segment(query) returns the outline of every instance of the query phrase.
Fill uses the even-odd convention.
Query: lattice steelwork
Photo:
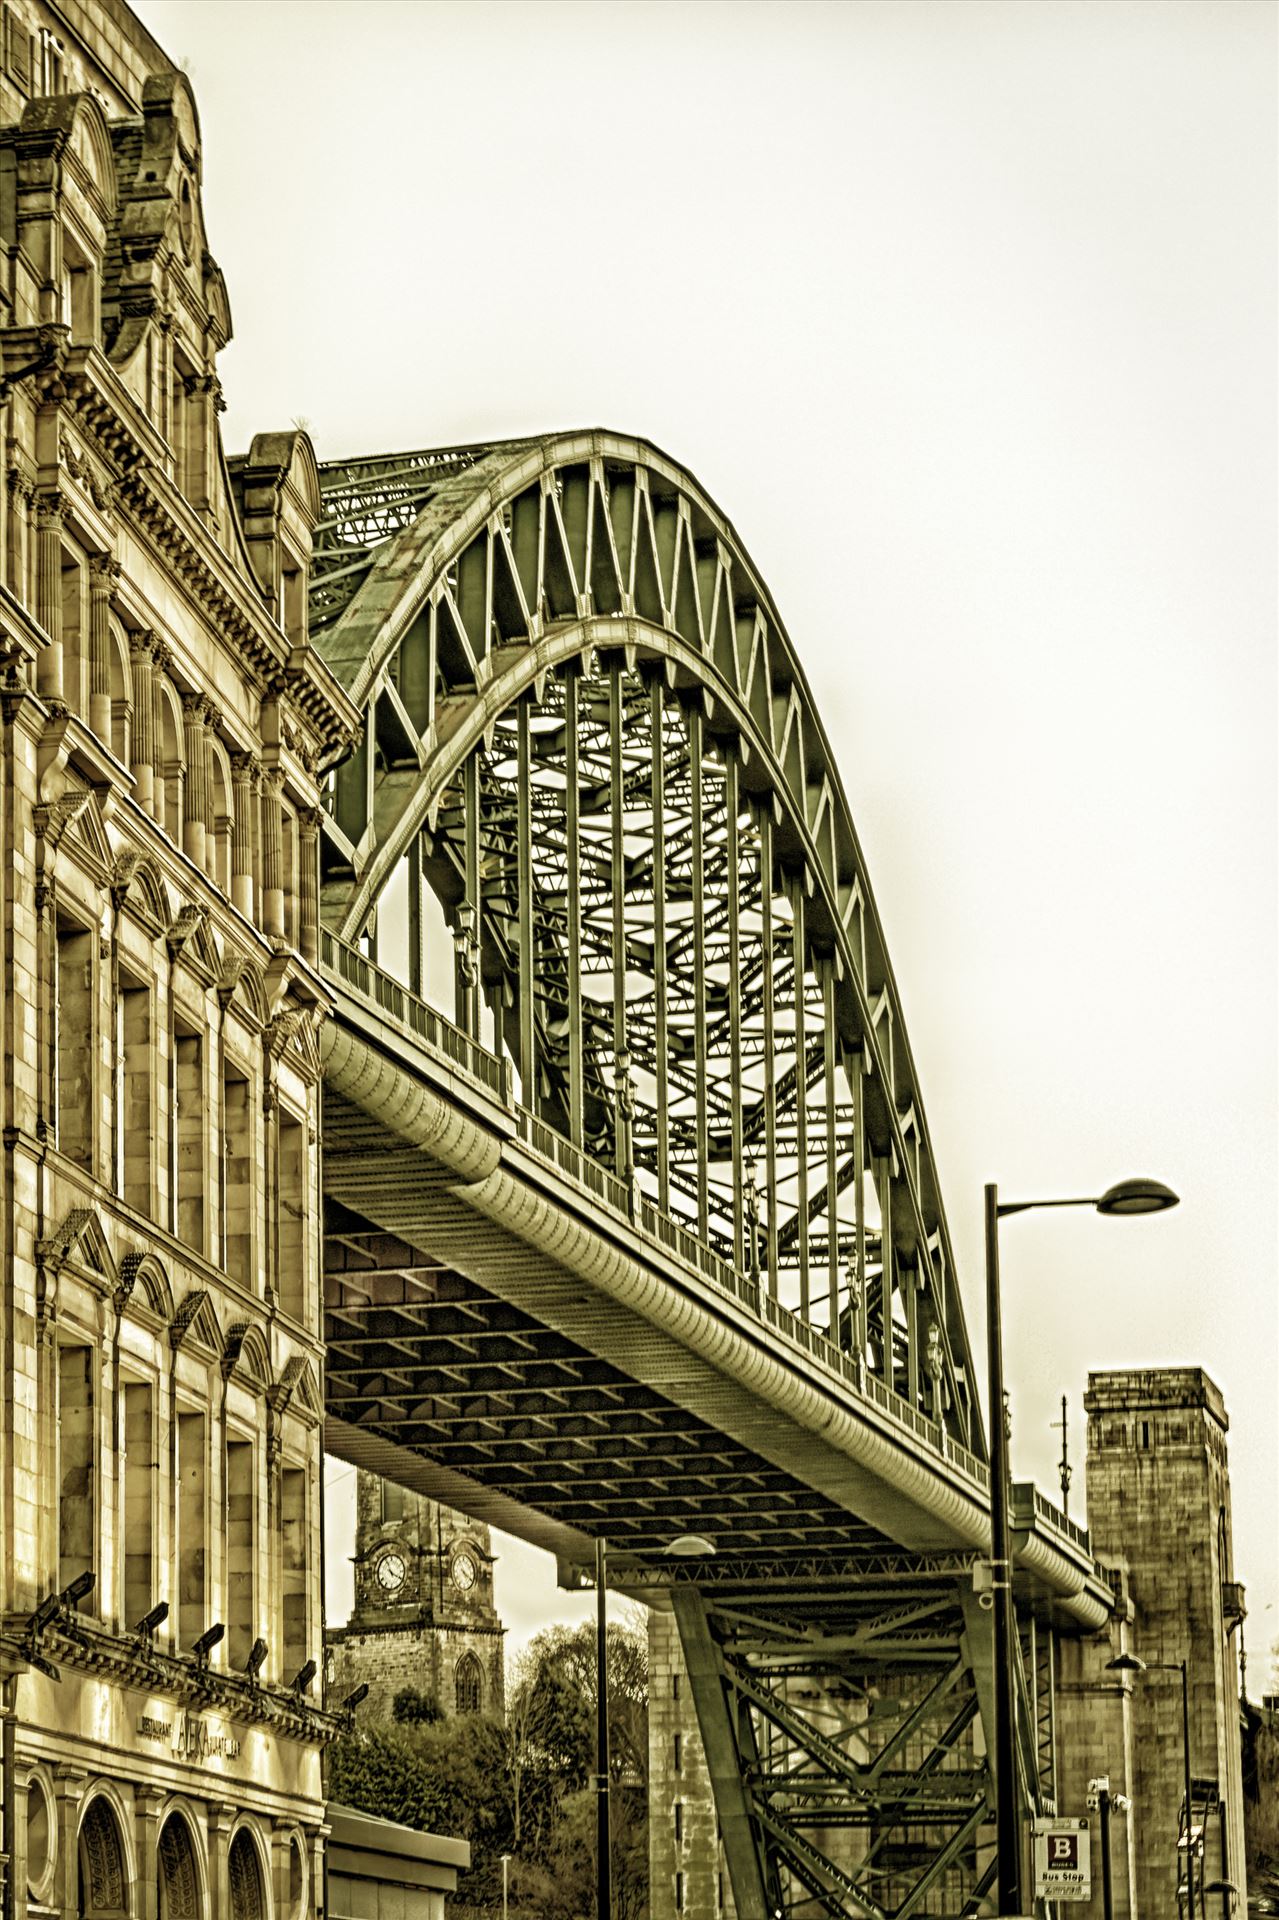
[[[817,715],[781,622],[732,527],[688,477],[645,444],[588,434],[358,461],[325,469],[312,608],[316,640],[367,716],[364,743],[331,780],[322,902],[328,931],[440,1008],[504,1065],[498,1077],[535,1124],[560,1137],[846,1355],[845,1373],[943,1456],[984,1456],[967,1340],[910,1051],[857,840]],[[977,1845],[990,1783],[973,1741],[977,1686],[962,1644],[967,1557],[926,1563],[688,1417],[431,1255],[388,1240],[345,1188],[329,1247],[329,1340],[344,1416],[581,1528],[624,1538],[718,1505],[728,1514],[720,1557],[676,1598],[707,1740],[743,1801],[739,1832],[721,1779],[726,1841],[760,1914],[879,1916],[974,1911],[990,1856]]]

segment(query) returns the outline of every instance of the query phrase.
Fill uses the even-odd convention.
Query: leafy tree
[[[415,1687],[409,1686],[398,1691],[392,1702],[392,1720],[401,1724],[434,1723],[442,1718],[442,1710],[435,1695],[424,1693]]]
[[[593,1912],[595,1873],[595,1633],[592,1625],[552,1628],[537,1636],[511,1674],[506,1724],[482,1715],[441,1718],[433,1698],[409,1687],[395,1697],[393,1725],[347,1733],[331,1748],[328,1789],[334,1800],[409,1827],[465,1837],[472,1847],[472,1867],[459,1883],[458,1905],[472,1909],[501,1907],[501,1855],[511,1855],[509,1884],[512,1912],[549,1920],[582,1920]],[[610,1624],[607,1640],[610,1746],[611,1859],[616,1920],[642,1920],[647,1911],[647,1635],[636,1625]]]

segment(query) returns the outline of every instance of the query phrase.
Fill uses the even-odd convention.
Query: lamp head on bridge
[[[677,1537],[668,1543],[662,1551],[668,1558],[691,1559],[713,1557],[717,1550],[713,1542],[703,1536],[694,1534],[685,1534]]]
[[[1109,1216],[1138,1215],[1165,1211],[1179,1205],[1179,1197],[1168,1186],[1151,1179],[1139,1178],[1121,1182],[1108,1189],[1095,1203],[1097,1212]]]
[[[1124,1651],[1107,1662],[1104,1671],[1138,1674],[1147,1670],[1147,1663],[1134,1653]]]
[[[344,1698],[341,1704],[341,1710],[352,1714],[368,1695],[370,1686],[366,1683],[361,1683]]]
[[[300,1697],[308,1691],[315,1677],[317,1670],[317,1664],[314,1658],[308,1658],[299,1669],[291,1684],[292,1691]]]
[[[268,1643],[263,1637],[256,1637],[245,1662],[245,1673],[255,1681],[267,1657],[268,1649]]]
[[[145,1638],[151,1638],[156,1630],[168,1618],[169,1604],[166,1600],[155,1603],[136,1623],[135,1632]]]

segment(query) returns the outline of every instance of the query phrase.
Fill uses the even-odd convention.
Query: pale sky
[[[1276,8],[1227,0],[906,0],[813,5],[365,0],[139,0],[142,19],[191,74],[202,116],[208,241],[227,278],[237,337],[222,359],[227,446],[304,419],[323,458],[601,424],[647,437],[691,470],[734,522],[773,592],[818,699],[870,868],[925,1100],[975,1346],[981,1341],[981,1185],[994,1178],[1008,1198],[1083,1193],[1147,1172],[1182,1194],[1170,1216],[1133,1222],[1060,1212],[1008,1221],[1001,1238],[1014,1471],[1055,1495],[1059,1396],[1069,1396],[1072,1455],[1083,1468],[1082,1396],[1089,1368],[1199,1363],[1221,1384],[1230,1412],[1236,1570],[1248,1585],[1250,1691],[1259,1694],[1279,1621],[1276,1041]],[[522,1633],[523,1570],[498,1600]]]

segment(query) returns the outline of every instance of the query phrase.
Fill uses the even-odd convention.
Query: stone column
[[[52,493],[40,497],[37,516],[37,554],[36,617],[50,637],[50,643],[38,656],[38,691],[58,699],[64,698],[61,578],[61,540],[62,502],[59,495]]]
[[[254,827],[254,807],[259,788],[260,764],[253,755],[236,753],[231,759],[233,788],[233,817],[231,864],[231,897],[238,910],[250,920],[255,918]]]
[[[210,810],[209,804],[207,746],[205,735],[205,702],[200,695],[184,695],[182,699],[186,766],[183,800],[182,838],[184,851],[197,866],[205,867]]]
[[[17,600],[25,606],[28,602],[28,558],[30,508],[33,492],[29,479],[15,466],[10,466],[7,476],[7,489],[9,500],[5,547],[6,581]]]
[[[57,1862],[52,1904],[67,1915],[79,1912],[79,1851],[78,1840],[81,1803],[88,1778],[86,1771],[70,1763],[60,1763],[54,1767],[54,1791],[57,1822]]]
[[[162,1788],[148,1786],[135,1789],[137,1872],[136,1920],[159,1920],[159,1872],[158,1849],[161,1810],[166,1797]]]
[[[162,703],[162,681],[172,664],[172,652],[159,637],[155,636],[152,649],[152,668],[151,672],[154,755],[153,805],[154,817],[162,827],[168,828],[167,788],[169,780],[178,781],[180,768],[176,762],[171,766],[166,759]]]
[[[268,937],[284,939],[285,931],[285,896],[284,891],[281,798],[283,775],[278,769],[264,771],[262,778],[262,928]]]
[[[91,561],[89,645],[90,680],[88,723],[99,740],[109,747],[112,741],[112,719],[109,615],[121,572],[119,564],[108,554],[100,554]]]
[[[299,810],[299,946],[303,958],[313,964],[318,964],[319,954],[319,839],[322,815],[319,809],[307,808]]]
[[[156,772],[156,693],[154,681],[154,651],[156,635],[149,630],[129,634],[129,648],[133,701],[133,720],[130,742],[130,764],[135,783],[135,798],[146,811],[155,814]]]
[[[208,1804],[207,1817],[209,1920],[230,1920],[231,1907],[228,1862],[231,1831],[235,1817],[235,1807],[226,1802],[212,1801]]]

